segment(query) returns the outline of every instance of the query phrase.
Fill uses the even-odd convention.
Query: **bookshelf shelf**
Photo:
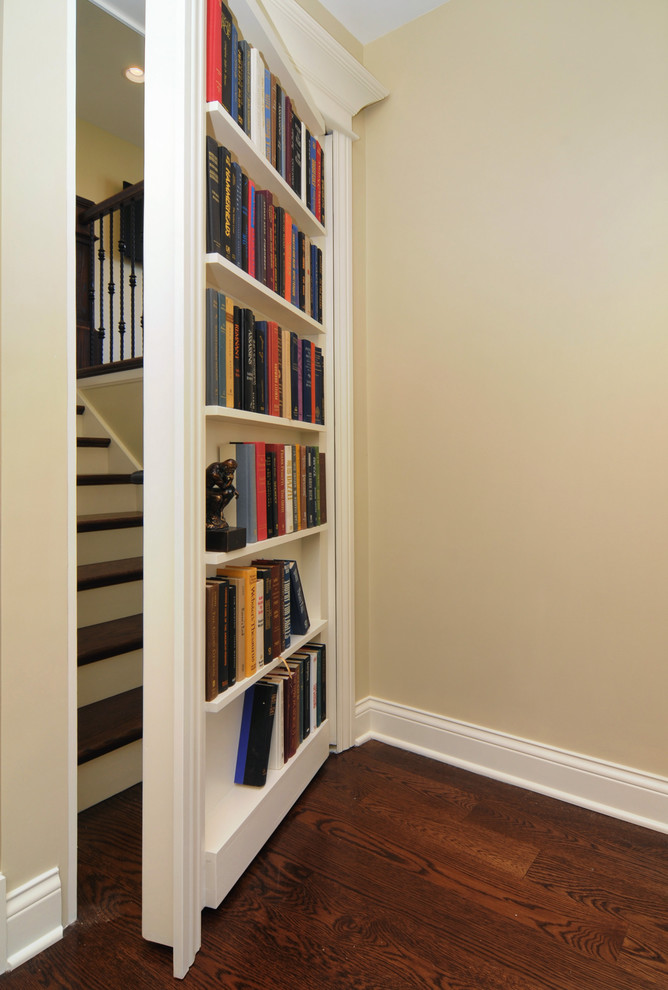
[[[326,620],[319,619],[312,622],[308,633],[302,636],[292,637],[290,647],[270,663],[262,667],[253,675],[237,683],[211,701],[205,702],[204,709],[207,713],[214,714],[220,712],[233,702],[258,680],[282,664],[283,660],[288,658],[294,653],[298,651],[326,629],[327,624]]]
[[[297,752],[281,771],[268,770],[266,786],[257,788],[234,785],[234,801],[230,800],[229,792],[207,811],[205,834],[205,906],[213,908],[217,907],[244,871],[246,863],[255,856],[274,830],[275,824],[283,818],[296,799],[325,761],[329,752],[329,724],[326,719],[301,745]]]
[[[225,293],[242,302],[258,315],[286,326],[303,336],[321,335],[326,333],[325,327],[257,280],[219,254],[205,254],[207,285]]]
[[[205,406],[205,416],[211,421],[229,422],[248,424],[257,427],[281,430],[288,429],[295,431],[317,433],[325,432],[327,428],[325,425],[317,424],[275,416],[248,412],[243,410],[218,406]]]
[[[270,191],[280,205],[288,211],[301,230],[309,237],[323,237],[326,232],[324,227],[267,159],[261,155],[249,137],[232,119],[225,108],[220,103],[208,103],[206,107],[207,111],[207,132],[213,136],[230,150],[244,170],[253,173],[254,179],[259,186]]]
[[[249,544],[237,550],[225,552],[205,552],[205,561],[207,565],[223,566],[234,561],[238,561],[246,557],[266,556],[281,548],[302,540],[319,535],[326,532],[329,524],[322,525],[305,529]]]

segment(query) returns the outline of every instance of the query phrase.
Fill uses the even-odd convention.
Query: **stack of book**
[[[205,699],[210,702],[234,684],[252,675],[290,648],[291,636],[305,636],[311,626],[297,562],[289,559],[258,559],[249,566],[230,566],[218,568],[215,576],[207,579],[205,589]]]
[[[323,321],[322,277],[322,251],[299,229],[288,211],[276,204],[270,191],[258,189],[229,151],[211,136],[206,137],[207,176],[206,252],[221,255],[319,323]]]
[[[324,362],[322,349],[311,341],[299,337],[295,332],[283,329],[275,321],[257,320],[252,310],[235,305],[231,298],[213,288],[206,289],[206,404],[233,408],[305,422],[324,425]]]
[[[323,525],[327,520],[326,481],[326,456],[317,446],[298,444],[278,444],[257,441],[222,444],[219,448],[219,461],[234,459],[237,463],[235,482],[238,498],[226,505],[225,518],[229,525],[246,528],[246,543],[253,543]]]
[[[297,115],[294,105],[276,77],[269,70],[261,53],[242,38],[236,22],[226,5],[219,0],[207,0],[207,57],[206,100],[221,105],[267,159],[324,226],[325,212],[323,152],[320,144]]]
[[[296,752],[299,746],[326,719],[326,648],[324,644],[310,643],[302,650],[293,654],[287,661],[250,687],[245,693],[235,775],[235,783],[262,787],[266,782],[268,769],[280,770]]]

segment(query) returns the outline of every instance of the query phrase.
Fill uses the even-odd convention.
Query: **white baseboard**
[[[373,739],[570,803],[658,831],[668,833],[668,779],[509,735],[368,696],[356,704],[355,723],[356,745]]]
[[[62,895],[60,878],[58,868],[54,868],[9,893],[3,902],[6,906],[6,954],[4,957],[6,970],[12,970],[63,937],[62,919]]]

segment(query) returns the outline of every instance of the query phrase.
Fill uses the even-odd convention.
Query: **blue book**
[[[237,466],[236,477],[236,487],[239,494],[236,507],[237,511],[237,526],[246,528],[246,537],[247,543],[257,542],[256,484],[255,453],[255,445],[239,442],[235,444]]]
[[[245,690],[234,783],[252,786],[264,786],[266,781],[278,690],[278,685],[274,682],[261,680]]]
[[[271,151],[271,74],[268,68],[264,68],[264,103],[265,125],[265,156],[270,163],[272,158]]]

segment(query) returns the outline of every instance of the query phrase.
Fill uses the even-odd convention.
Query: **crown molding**
[[[262,5],[285,44],[297,68],[306,79],[314,99],[328,127],[355,137],[352,127],[352,118],[365,107],[385,98],[390,93],[377,79],[294,0],[262,0]]]

